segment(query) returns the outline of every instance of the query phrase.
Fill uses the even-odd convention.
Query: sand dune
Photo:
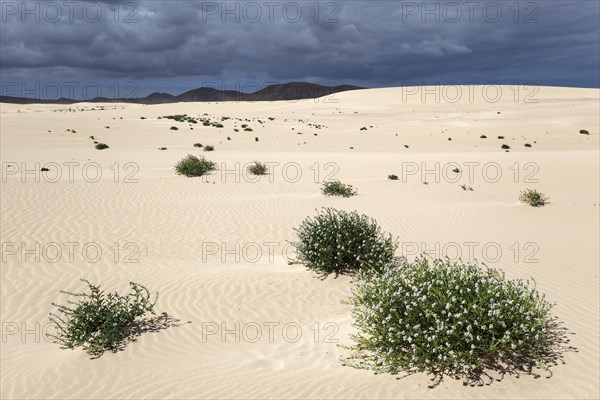
[[[503,86],[497,100],[477,87],[460,87],[464,95],[455,102],[450,91],[424,97],[419,88],[390,88],[341,93],[317,100],[262,103],[186,103],[145,106],[134,104],[0,105],[2,175],[1,206],[3,257],[0,273],[2,337],[0,361],[2,398],[537,398],[599,398],[599,221],[600,215],[599,90],[541,87],[535,93]],[[555,313],[573,334],[571,344],[579,349],[542,378],[507,376],[482,387],[469,388],[452,379],[428,390],[429,376],[418,374],[403,378],[344,367],[338,360],[346,351],[337,344],[349,344],[352,324],[348,306],[339,302],[348,297],[353,282],[347,277],[321,279],[301,266],[287,264],[288,246],[301,219],[323,206],[359,211],[375,218],[385,230],[399,237],[402,254],[411,257],[418,249],[452,257],[458,249],[466,260],[473,245],[473,257],[506,271],[509,278],[534,277],[540,290],[557,303]],[[81,276],[103,284],[108,290],[125,290],[129,278],[161,292],[157,309],[174,318],[169,328],[141,335],[121,352],[92,360],[83,350],[62,350],[42,337],[51,302],[63,299],[60,289],[81,289]],[[219,164],[220,170],[206,178],[185,178],[174,174],[173,164],[189,153],[204,155]],[[319,182],[332,177],[354,185],[360,195],[347,199],[322,197]],[[224,128],[193,126],[157,117],[184,113],[224,120]],[[518,193],[525,188],[535,188],[549,195],[551,204],[538,210],[518,203]],[[272,163],[271,174],[255,182],[243,174],[244,165],[256,160]],[[61,258],[52,263],[52,254],[28,255],[23,263],[20,248],[35,249],[36,243],[48,250],[61,248]],[[216,146],[212,154],[193,147],[197,142]],[[91,137],[110,146],[108,150],[95,151]],[[458,180],[449,172],[456,163],[463,172]],[[68,259],[68,245],[76,242],[72,261]],[[400,182],[386,180],[391,172],[401,176]],[[10,254],[9,242],[18,245],[17,255]],[[82,252],[101,248],[100,257]],[[233,132],[246,123],[254,130]],[[7,163],[16,163],[19,170],[10,170]],[[47,176],[38,170],[49,165]],[[475,190],[461,190],[461,183]]]

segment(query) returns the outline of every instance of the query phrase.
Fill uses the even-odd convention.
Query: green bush
[[[549,314],[553,305],[526,282],[519,280],[507,280],[504,274],[494,269],[481,268],[476,264],[453,263],[447,260],[431,260],[421,257],[414,262],[400,261],[387,265],[382,272],[357,285],[349,302],[355,307],[352,312],[358,332],[354,337],[356,353],[347,360],[349,364],[361,368],[369,368],[379,372],[413,372],[422,371],[433,374],[472,377],[485,369],[499,366],[519,368],[530,366],[534,361],[551,362],[563,334],[558,328],[558,322]]]
[[[193,146],[196,147],[201,148],[204,146],[200,143],[195,143]]]
[[[298,240],[295,244],[298,260],[310,269],[327,274],[332,273],[367,273],[379,270],[394,257],[397,246],[396,241],[389,235],[384,234],[376,221],[355,211],[349,212],[326,208],[318,212],[316,217],[307,217],[295,230],[298,236]]]
[[[504,150],[510,149],[510,146],[505,144],[502,144],[501,147],[501,149],[506,149]]]
[[[481,135],[480,138],[485,139],[488,137],[485,135]]]
[[[57,308],[56,313],[50,313],[49,317],[57,334],[49,335],[58,343],[67,348],[83,347],[89,354],[100,355],[107,350],[115,350],[121,341],[129,335],[134,327],[137,319],[148,313],[154,314],[154,306],[157,300],[158,294],[151,301],[148,289],[138,283],[129,282],[132,292],[126,295],[120,295],[116,292],[107,294],[97,286],[82,278],[90,291],[81,293],[61,291],[75,298],[76,301],[67,300],[67,305],[51,304]]]
[[[589,135],[589,131],[585,130],[584,131],[583,129],[578,132],[581,134]]]
[[[268,174],[268,167],[263,163],[256,161],[251,165],[247,167],[248,172],[253,175],[264,175]]]
[[[107,144],[103,143],[97,143],[95,146],[95,147],[97,150],[101,150],[109,148],[109,146]]]
[[[533,146],[531,144],[527,143],[523,145],[525,146],[523,147],[527,147],[530,148]]]
[[[389,176],[388,174],[388,179],[391,180],[398,180],[399,178],[398,176],[394,174],[390,174]]]
[[[204,151],[210,152],[208,151],[214,151],[215,148],[213,147],[215,146],[209,145],[205,146],[204,147]]]
[[[534,207],[538,207],[546,205],[550,199],[543,194],[535,190],[527,189],[520,193],[519,200],[523,203],[529,204]]]
[[[353,186],[348,184],[344,184],[339,181],[327,181],[322,184],[321,190],[324,195],[331,196],[337,196],[350,197],[356,195],[357,193]]]
[[[178,127],[174,126],[172,126],[171,125],[170,130],[178,130]]]
[[[175,167],[176,172],[180,175],[184,175],[188,177],[195,177],[202,176],[207,173],[213,171],[217,169],[217,164],[202,157],[200,158],[194,155],[188,155],[178,162]]]

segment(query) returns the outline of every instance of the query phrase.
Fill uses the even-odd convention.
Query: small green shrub
[[[526,282],[519,280],[507,280],[502,272],[488,268],[481,268],[476,264],[453,263],[447,260],[432,260],[420,258],[412,262],[398,261],[385,267],[383,272],[356,286],[350,301],[354,308],[352,312],[358,332],[354,336],[356,354],[348,360],[351,365],[362,368],[369,368],[379,372],[416,372],[421,371],[438,375],[448,374],[457,377],[473,378],[487,368],[524,369],[537,362],[551,364],[556,361],[557,351],[564,334],[555,318],[550,313],[553,305]]]
[[[109,148],[109,146],[107,144],[103,143],[98,143],[94,145],[97,150],[101,150]]]
[[[195,143],[193,146],[196,147],[201,148],[204,146],[200,143]]]
[[[209,151],[214,151],[215,148],[213,147],[215,146],[209,145],[205,146],[204,147],[204,151],[211,152]]]
[[[309,268],[327,274],[331,273],[360,272],[367,272],[379,270],[382,266],[391,261],[397,248],[397,244],[390,235],[384,234],[376,221],[355,211],[351,212],[327,208],[320,211],[316,217],[307,217],[296,230],[298,241],[294,243],[299,261]]]
[[[175,126],[171,126],[170,129],[171,130],[178,130],[179,128]]]
[[[481,135],[480,138],[485,139],[488,137],[485,135]]]
[[[207,173],[213,171],[217,169],[217,164],[202,157],[198,157],[194,155],[188,155],[178,162],[175,167],[176,172],[180,175],[184,175],[188,177],[195,177],[202,176]]]
[[[525,146],[523,147],[527,147],[530,148],[533,146],[531,144],[527,143],[523,145]]]
[[[589,131],[585,130],[580,130],[579,132],[580,134],[589,135]]]
[[[247,131],[250,132],[254,130],[251,128],[244,128],[244,131]]]
[[[501,147],[501,149],[506,149],[504,150],[510,149],[510,146],[505,144],[502,144]]]
[[[323,182],[321,190],[324,195],[331,196],[337,196],[350,197],[356,195],[357,193],[353,186],[348,184],[344,184],[339,181],[327,181]]]
[[[68,348],[83,347],[89,354],[100,355],[107,350],[115,350],[121,341],[129,335],[134,327],[137,318],[142,317],[147,313],[154,314],[154,306],[157,300],[158,292],[152,301],[148,289],[141,285],[133,282],[129,283],[132,292],[126,295],[120,295],[116,292],[107,294],[97,286],[82,278],[82,281],[87,284],[89,291],[80,293],[76,292],[60,291],[75,298],[76,301],[67,300],[67,305],[51,304],[58,308],[55,313],[50,313],[49,318],[57,334],[50,335],[54,341]]]
[[[536,190],[527,189],[521,193],[518,199],[522,202],[530,205],[533,207],[540,207],[546,205],[548,202],[549,198],[544,195]]]
[[[250,174],[255,175],[264,175],[268,174],[268,167],[263,163],[257,161],[252,164],[252,165],[248,166],[247,170]]]
[[[452,171],[455,173],[460,173],[461,172],[459,168],[454,168]]]
[[[399,178],[398,176],[394,174],[390,174],[389,176],[388,174],[388,179],[391,180],[398,180]]]
[[[504,139],[506,137],[503,136],[499,136],[496,138],[500,139]]]

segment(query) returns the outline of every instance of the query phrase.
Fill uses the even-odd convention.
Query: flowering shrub
[[[515,366],[535,360],[543,362],[562,335],[557,328],[558,324],[549,314],[553,305],[526,282],[508,280],[497,270],[439,260],[421,258],[412,263],[401,261],[386,266],[381,273],[355,287],[350,303],[354,305],[353,316],[359,333],[353,336],[356,343],[352,348],[358,352],[347,361],[356,367],[373,369],[380,372],[423,371],[430,373],[472,376],[477,372],[498,362]]]
[[[89,354],[96,355],[102,354],[106,350],[112,349],[129,334],[134,326],[136,318],[141,317],[148,312],[155,314],[153,309],[158,296],[158,292],[152,302],[150,298],[150,293],[145,287],[136,283],[129,282],[132,292],[121,297],[117,292],[107,294],[97,286],[84,279],[81,280],[87,284],[90,293],[81,293],[60,291],[76,298],[75,302],[68,300],[66,305],[51,304],[57,308],[57,313],[49,313],[49,319],[55,326],[56,334],[53,339],[67,348],[83,347]]]
[[[527,189],[520,193],[519,200],[523,203],[529,204],[533,207],[539,207],[543,206],[547,204],[549,199],[544,194],[535,190]]]
[[[344,184],[339,181],[328,181],[324,182],[321,190],[324,195],[331,196],[337,196],[350,197],[356,195],[357,193],[353,186],[348,184]]]
[[[202,157],[198,157],[194,155],[188,155],[178,162],[175,167],[176,172],[180,175],[184,175],[188,177],[196,177],[201,176],[209,172],[213,171],[217,169],[217,164]]]
[[[390,236],[384,234],[376,221],[364,215],[360,215],[355,211],[349,212],[327,208],[319,212],[315,218],[307,217],[296,230],[299,240],[295,244],[298,256],[298,260],[311,269],[326,273],[362,272],[377,270],[393,259],[397,244]]]
[[[268,174],[268,167],[263,163],[256,161],[251,165],[247,167],[248,172],[253,175],[264,175]]]

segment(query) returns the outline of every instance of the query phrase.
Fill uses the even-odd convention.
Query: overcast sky
[[[421,84],[474,83],[530,83],[541,85],[600,87],[600,1],[469,1],[445,2],[375,1],[292,2],[282,1],[230,2],[162,1],[112,1],[1,1],[0,39],[0,75],[3,93],[32,97],[53,97],[58,87],[65,97],[85,97],[84,88],[92,98],[98,83],[105,97],[144,96],[156,90],[176,94],[204,85],[250,91],[274,82],[308,81],[326,84],[353,84],[370,87],[396,86],[413,82]]]

